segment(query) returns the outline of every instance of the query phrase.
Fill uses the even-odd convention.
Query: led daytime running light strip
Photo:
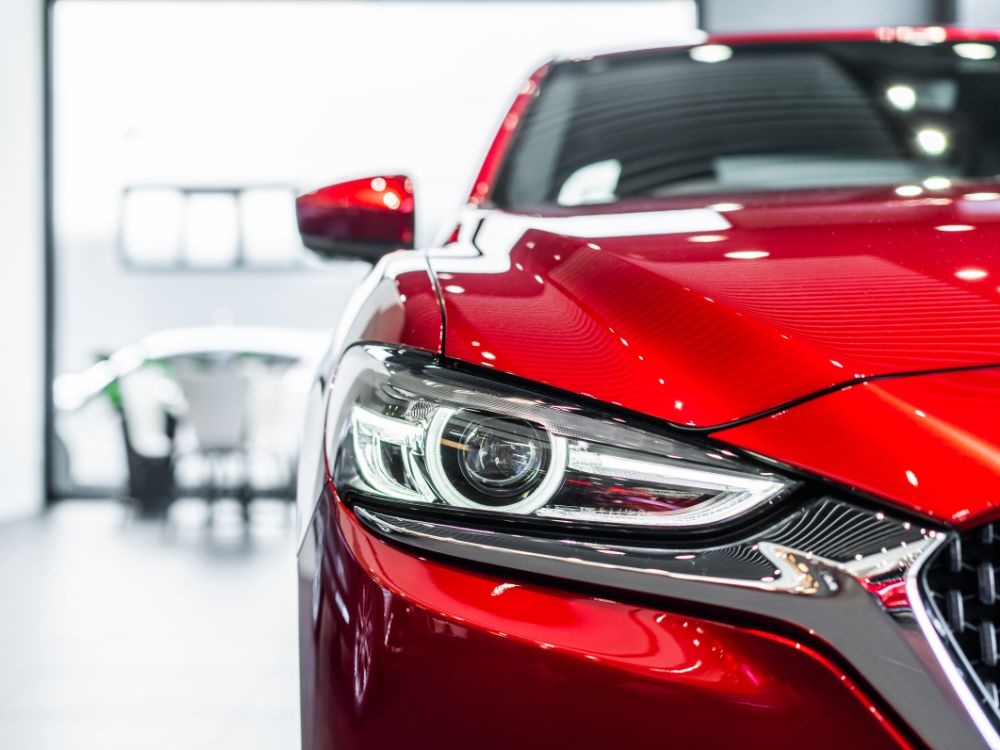
[[[633,525],[675,527],[701,526],[733,518],[777,496],[787,485],[779,479],[755,475],[744,475],[669,462],[653,457],[647,460],[629,458],[601,451],[598,445],[549,433],[550,457],[543,481],[526,497],[517,502],[499,506],[485,505],[466,497],[448,477],[440,448],[445,427],[460,410],[443,407],[434,410],[427,426],[379,414],[356,404],[352,410],[355,452],[360,475],[374,492],[401,501],[428,503],[438,499],[456,507],[571,520],[625,523]],[[710,493],[715,495],[692,508],[652,513],[625,513],[581,507],[545,507],[562,486],[567,469],[588,475]],[[409,486],[401,484],[393,475],[385,460],[383,444],[399,447]]]

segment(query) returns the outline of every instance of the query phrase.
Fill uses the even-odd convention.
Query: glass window
[[[920,46],[898,43],[844,42],[824,44],[767,44],[730,47],[718,44],[602,57],[555,65],[520,127],[493,197],[498,204],[509,207],[604,203],[640,197],[683,196],[755,191],[889,184],[930,177],[969,178],[990,176],[1000,170],[1000,66],[994,44],[966,43]]]

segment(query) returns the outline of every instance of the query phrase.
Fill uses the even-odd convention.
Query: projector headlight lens
[[[556,480],[565,468],[565,440],[550,436],[543,426],[523,420],[498,417],[471,411],[442,408],[437,411],[429,426],[425,451],[429,476],[446,501],[458,506],[487,510],[500,509],[510,512],[528,512],[544,505],[558,486]]]
[[[795,483],[770,471],[747,464],[728,451],[695,446],[626,424],[621,418],[601,414],[494,379],[442,367],[431,357],[386,347],[358,346],[345,353],[331,391],[327,421],[328,457],[335,489],[347,500],[372,500],[417,506],[431,505],[552,520],[663,528],[698,527],[737,519],[773,502]]]

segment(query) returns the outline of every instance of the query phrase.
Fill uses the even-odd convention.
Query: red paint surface
[[[905,579],[897,579],[885,581],[873,581],[867,578],[860,581],[863,587],[878,598],[886,609],[892,610],[901,609],[909,609],[911,605]]]
[[[510,247],[489,250],[479,261],[455,263],[442,255],[432,258],[434,272],[450,274],[445,288],[446,354],[684,425],[713,427],[765,411],[820,390],[866,376],[1000,363],[1000,201],[967,200],[962,195],[999,189],[997,184],[969,183],[917,199],[901,199],[891,188],[838,190],[661,200],[575,211],[588,214],[692,208],[722,200],[740,202],[744,209],[725,213],[732,229],[616,238],[577,238],[559,234],[558,223],[513,234]],[[751,260],[726,255],[750,250],[768,254]],[[966,280],[957,275],[973,269],[986,277]],[[970,231],[948,232],[937,227],[970,226]],[[691,241],[706,234],[722,239],[706,243]]]
[[[398,175],[365,178],[328,186],[298,197],[296,201],[296,209],[299,231],[303,236],[321,241],[411,247],[414,241],[414,203],[412,183],[408,177]]]
[[[546,65],[537,70],[529,79],[514,101],[503,121],[484,159],[469,198],[469,203],[478,206],[488,201],[493,184],[496,180],[502,161],[522,116],[536,94],[550,66]]]
[[[704,748],[744,746],[750,736],[755,746],[885,748],[907,746],[851,679],[805,645],[763,633],[644,607],[521,583],[492,574],[472,573],[412,556],[374,538],[328,496],[322,500],[321,595],[317,621],[309,617],[311,575],[303,571],[303,655],[304,747],[308,750],[379,750],[398,747],[457,748],[603,748],[645,744]]]
[[[887,380],[853,386],[761,420],[718,433],[714,436],[726,442],[780,459],[940,519],[961,524],[974,524],[1000,515],[1000,368]]]
[[[417,270],[402,272],[394,277],[398,305],[402,312],[401,330],[396,338],[373,336],[372,339],[388,343],[401,343],[407,346],[437,353],[441,352],[442,336],[442,318],[439,297],[426,266]],[[379,320],[393,317],[391,310],[382,309],[376,314],[375,319]]]

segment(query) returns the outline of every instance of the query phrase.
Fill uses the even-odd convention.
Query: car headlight
[[[740,518],[775,501],[794,484],[791,480],[741,460],[728,451],[693,445],[627,424],[622,419],[510,384],[506,380],[444,367],[427,355],[381,346],[365,345],[352,348],[343,356],[331,394],[327,422],[328,458],[337,492],[346,499],[365,499],[411,506],[425,506],[553,520],[649,527],[699,527]]]

